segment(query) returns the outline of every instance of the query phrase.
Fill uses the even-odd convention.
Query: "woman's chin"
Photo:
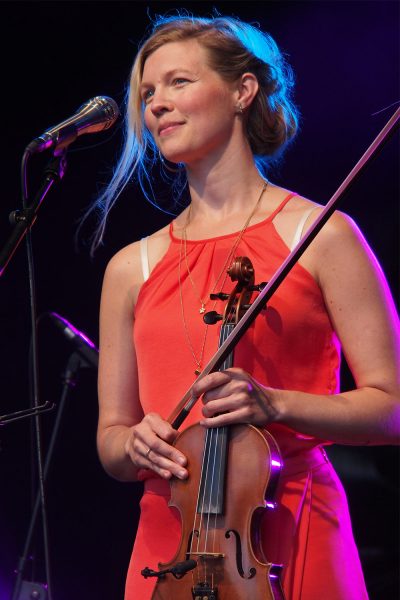
[[[162,157],[164,161],[165,162],[172,167],[176,167],[176,168],[184,166],[187,162],[187,157],[184,155],[180,153],[165,153],[165,154],[161,152]]]

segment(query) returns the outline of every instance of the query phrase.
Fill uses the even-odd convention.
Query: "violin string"
[[[215,470],[217,455],[217,451],[219,447],[220,428],[216,428],[218,429],[213,429],[215,441],[214,446],[214,456],[213,469],[212,482],[211,491],[214,487],[214,480]],[[214,514],[214,521],[213,536],[211,547],[211,551],[215,553],[215,546],[216,528],[217,516],[218,496],[218,492],[215,498],[215,505],[216,503]],[[214,576],[214,572],[215,571],[211,570],[211,585],[213,585]],[[218,489],[219,491],[220,473],[220,469],[217,470],[219,475],[217,483],[218,485]],[[208,517],[210,523],[210,513]]]
[[[200,556],[201,551],[206,554],[206,540],[203,544],[203,549],[201,549],[201,545],[202,539],[207,539],[208,528],[209,510],[210,503],[208,501],[208,510],[206,510],[207,506],[207,489],[206,482],[208,482],[210,478],[209,472],[212,470],[210,463],[212,456],[210,450],[212,445],[214,430],[212,429],[207,429],[205,439],[205,448],[208,448],[207,459],[205,457],[205,451],[203,457],[203,464],[205,461],[205,476],[200,480],[204,482],[203,489],[203,494],[201,500],[201,507],[199,511],[199,522],[198,529],[199,533],[197,543],[197,552]],[[205,559],[203,563],[203,581],[206,581],[207,575],[207,560]],[[204,533],[204,528],[205,530],[205,536]]]
[[[212,547],[212,551],[216,553],[216,541],[217,519],[217,514],[215,511],[214,519],[213,538]],[[221,342],[224,343],[230,332],[229,329],[224,329],[222,337]],[[223,456],[221,450],[219,453],[219,459],[218,472],[221,473],[222,463]],[[219,477],[218,482],[217,499],[219,498],[221,491],[221,477]],[[221,370],[225,370],[227,367],[226,363],[229,361],[229,356],[224,362],[222,366]],[[230,322],[233,315],[233,307],[231,307],[228,322]],[[218,437],[222,436],[221,428],[217,428],[217,433]]]
[[[192,535],[190,547],[190,554],[192,554],[193,550],[195,531],[198,530],[197,539],[196,552],[199,553],[199,547],[201,534],[204,506],[204,495],[203,498],[203,503],[200,509],[200,497],[201,485],[199,485],[198,490],[196,502],[194,512],[194,517]],[[205,451],[203,454],[199,480],[200,482],[207,479],[208,463],[205,467]],[[209,430],[206,430],[204,448],[208,447],[207,446],[207,442],[208,438]],[[196,572],[199,573],[199,569],[197,566]],[[204,474],[204,470],[206,470],[205,477]],[[197,512],[197,508],[199,508],[199,512]],[[200,576],[198,574],[198,582]]]
[[[203,535],[203,547],[202,551],[206,556],[208,549],[208,540],[210,528],[210,524],[212,504],[212,494],[214,485],[216,454],[217,442],[219,433],[219,429],[210,429],[208,437],[209,439],[207,462],[207,471],[206,481],[209,482],[210,478],[208,475],[208,471],[211,471],[211,481],[208,486],[208,499],[205,492],[203,496],[203,505],[202,509],[203,523],[205,520],[205,531]],[[206,559],[204,562],[204,580],[207,581],[207,569],[208,563]],[[203,510],[205,506],[207,510]],[[210,467],[210,462],[213,465]]]
[[[208,536],[210,528],[210,523],[212,503],[212,493],[214,485],[214,481],[216,469],[215,468],[217,454],[218,440],[218,433],[219,433],[218,429],[211,429],[211,439],[210,450],[209,455],[211,455],[211,450],[213,449],[211,481],[209,488],[208,508],[207,513],[207,521],[206,530],[204,538],[204,552],[207,552]]]
[[[203,491],[203,495],[200,502],[200,498],[201,484],[198,488],[198,493],[194,516],[194,521],[190,551],[192,554],[193,548],[193,544],[194,532],[197,528],[198,534],[196,547],[196,551],[199,555],[202,537],[204,538],[203,545],[203,553],[207,552],[208,537],[211,509],[212,492],[214,481],[215,471],[216,453],[215,448],[217,448],[219,429],[206,429],[204,448],[208,448],[207,459],[204,451],[202,462],[200,476],[200,482],[204,480]],[[209,472],[211,472],[211,485],[208,486],[208,500],[206,495],[207,491],[206,481],[209,482]],[[204,580],[206,580],[207,574],[207,559],[204,562]],[[213,461],[212,467],[210,467],[211,458]],[[214,448],[213,457],[211,450]],[[199,513],[197,513],[197,507],[199,507]],[[217,436],[217,443],[214,441]],[[208,505],[207,511],[204,509]],[[203,531],[205,528],[205,534]]]
[[[212,484],[214,483],[215,465],[216,465],[217,451],[219,446],[220,430],[219,428],[213,430],[214,432],[214,438],[216,438],[214,446],[214,462],[213,467]],[[211,549],[215,553],[216,520],[217,522],[217,510],[215,510],[214,517],[214,521],[213,536]],[[217,495],[215,499],[217,501],[218,500],[219,486],[220,477],[219,476],[217,481],[218,487],[218,491]],[[219,460],[219,468],[222,460]],[[210,514],[209,516],[209,522],[210,520]],[[218,471],[220,474],[220,469]],[[218,457],[221,459],[221,456]]]
[[[204,451],[202,464],[200,481],[204,481],[203,488],[203,493],[201,501],[201,508],[199,511],[199,521],[198,530],[199,532],[196,551],[200,554],[200,545],[203,537],[203,543],[202,552],[206,555],[207,549],[210,515],[212,492],[215,470],[215,464],[216,454],[214,450],[213,465],[210,469],[210,463],[212,456],[211,450],[215,447],[214,439],[216,431],[215,429],[207,429],[205,437],[205,449],[208,448],[207,459],[205,457],[205,453]],[[207,560],[204,560],[204,576],[203,581],[207,581]],[[211,471],[211,485],[206,486],[209,481],[209,471]],[[205,475],[203,479],[204,468],[205,466]],[[199,484],[199,495],[201,487]]]
[[[212,497],[212,492],[214,481],[215,472],[216,452],[215,448],[217,448],[219,429],[215,428],[206,430],[205,443],[205,448],[208,448],[204,480],[203,479],[205,459],[205,453],[203,454],[203,458],[201,470],[201,476],[200,481],[204,481],[203,491],[203,496],[201,501],[202,505],[200,511],[200,523],[198,527],[199,534],[197,542],[197,547],[196,551],[200,553],[200,543],[203,536],[203,553],[207,553],[208,536],[210,528],[211,505]],[[208,486],[208,491],[205,482],[209,482],[209,471],[211,471],[211,485]],[[207,566],[207,562],[206,560],[204,569],[206,580]],[[211,454],[211,450],[214,449],[214,454],[212,458]],[[211,468],[210,466],[210,462],[213,457],[213,463]],[[207,500],[206,491],[209,495]],[[208,505],[207,511],[204,509]],[[205,529],[205,533],[203,534],[203,529]],[[198,494],[200,492],[200,485]]]
[[[211,509],[213,494],[214,482],[216,471],[217,452],[220,447],[220,441],[223,434],[221,426],[210,430],[211,432],[211,439],[209,456],[212,448],[213,452],[213,460],[211,478],[211,484],[209,487],[209,494],[207,515],[206,519],[207,521],[206,530],[204,538],[204,547],[203,552],[206,553],[208,548],[208,541],[210,529],[211,515]],[[211,546],[211,551],[215,553],[217,521],[218,516],[216,508],[221,490],[221,480],[222,452],[220,448],[219,452],[219,461],[218,470],[219,476],[217,479],[217,493],[215,500],[214,525]],[[222,329],[221,342],[223,343],[230,332],[228,328]],[[234,306],[231,306],[227,321],[231,323],[234,313]],[[224,363],[221,370],[223,370],[227,367],[228,358]],[[205,568],[205,581],[206,579],[207,572]]]
[[[203,551],[207,553],[208,535],[209,537],[211,515],[211,511],[213,492],[214,482],[216,470],[216,466],[217,452],[219,444],[220,430],[219,428],[214,428],[209,430],[211,439],[209,449],[209,458],[211,455],[211,451],[213,451],[213,459],[211,477],[211,484],[209,485],[208,496],[208,507],[206,521],[207,522],[205,535],[204,538],[204,547]],[[215,549],[215,529],[217,514],[215,510],[214,519],[214,535],[212,541],[212,545],[211,550],[214,551]],[[217,482],[219,487],[219,480],[218,482]]]
[[[216,469],[217,451],[219,447],[220,437],[222,434],[221,427],[217,428],[207,429],[205,436],[205,442],[204,449],[208,447],[207,460],[204,451],[201,465],[200,482],[203,481],[203,494],[200,507],[200,498],[201,484],[198,488],[198,492],[197,501],[194,514],[194,520],[192,536],[190,548],[190,554],[193,550],[194,534],[196,527],[198,532],[196,552],[200,555],[200,547],[204,527],[205,533],[203,543],[203,554],[207,554],[208,539],[210,528],[212,494]],[[214,523],[211,550],[215,553],[216,540],[217,518],[217,512],[215,509],[214,516]],[[207,488],[206,484],[209,480],[210,462],[213,449],[213,457],[211,471],[211,483],[208,487],[208,501],[206,501],[206,496]],[[234,322],[235,305],[232,305],[226,322]],[[221,343],[225,341],[230,332],[228,328],[222,330]],[[217,502],[221,491],[221,477],[218,477],[217,484],[217,493],[216,500]],[[203,581],[207,581],[207,568],[208,562],[205,558],[203,565],[204,575]],[[219,452],[219,459],[218,472],[221,473],[222,461],[222,452]],[[228,368],[228,358],[224,363],[221,370]],[[213,571],[211,572],[212,582],[214,579]],[[208,503],[208,508],[205,513],[205,507]],[[197,567],[196,571],[198,574],[199,570]],[[199,512],[196,511],[199,506]],[[205,476],[203,480],[204,473],[205,469]]]
[[[209,432],[210,441],[209,446],[208,458],[207,463],[208,461],[207,470],[212,460],[211,475],[211,482],[208,488],[208,502],[206,501],[206,497],[204,493],[204,503],[207,507],[205,521],[206,521],[204,538],[203,547],[203,552],[206,556],[207,552],[208,537],[211,511],[212,491],[214,482],[216,454],[215,447],[215,438],[217,433],[216,429],[210,429]],[[206,559],[204,562],[204,580],[207,581],[207,569],[208,563]],[[206,481],[209,481],[209,476],[207,476]],[[213,448],[214,452],[212,453]]]
[[[212,551],[215,552],[217,523],[217,515],[215,512],[214,519],[214,525]],[[222,333],[221,339],[221,343],[224,343],[230,333],[230,329],[225,328]],[[230,313],[227,319],[228,322],[234,322],[234,307],[233,304],[230,308]],[[229,366],[228,362],[230,358],[229,355],[222,365],[221,370],[225,370]],[[221,491],[221,477],[218,478],[218,483],[217,498],[219,498]],[[223,456],[221,451],[219,454],[219,473],[221,473],[222,463]],[[217,434],[222,435],[220,427]]]

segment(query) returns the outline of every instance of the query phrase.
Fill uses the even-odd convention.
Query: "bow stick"
[[[362,156],[331,198],[315,221],[309,228],[306,233],[281,265],[224,342],[210,360],[199,375],[198,380],[213,372],[217,371],[258,315],[281,284],[287,275],[322,228],[333,213],[350,186],[365,168],[367,164],[377,153],[393,132],[400,118],[400,107],[394,114]],[[192,385],[168,419],[174,428],[178,429],[188,415],[198,399],[192,395]]]

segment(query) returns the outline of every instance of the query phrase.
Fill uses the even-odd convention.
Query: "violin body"
[[[151,600],[284,600],[280,579],[281,566],[269,563],[263,551],[260,536],[260,521],[265,511],[273,508],[273,498],[282,464],[277,443],[268,431],[245,424],[207,429],[196,423],[180,433],[174,444],[186,458],[189,476],[186,480],[172,479],[170,506],[176,508],[180,514],[182,531],[179,548],[169,563],[159,565],[158,579]],[[231,294],[211,294],[212,299],[228,299],[223,316],[212,311],[202,317],[208,325],[223,320],[220,332],[220,347],[235,328],[249,305],[253,291],[260,291],[264,284],[254,285],[254,271],[251,261],[246,257],[237,257],[228,271],[232,280],[238,282]],[[171,416],[170,421],[177,430],[184,410]],[[233,366],[232,351],[220,365],[222,370]],[[145,568],[144,576],[149,575]]]
[[[279,578],[281,567],[268,562],[263,552],[259,532],[259,523],[267,505],[271,505],[281,466],[281,461],[277,444],[268,431],[249,425],[237,425],[226,428],[230,440],[226,445],[226,467],[222,468],[223,489],[219,495],[219,508],[215,502],[207,499],[219,475],[215,465],[215,455],[211,460],[211,467],[206,467],[203,458],[207,434],[205,428],[197,424],[189,427],[176,438],[175,446],[187,457],[190,476],[184,481],[174,478],[171,482],[171,499],[169,504],[179,511],[182,524],[182,534],[179,548],[170,563],[158,565],[160,569],[167,569],[179,562],[194,558],[198,566],[177,580],[170,572],[158,580],[151,600],[284,600]],[[213,479],[204,501],[199,502],[199,495],[204,487],[204,478]],[[204,474],[205,468],[211,472]]]

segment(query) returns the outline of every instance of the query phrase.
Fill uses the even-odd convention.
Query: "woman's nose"
[[[151,103],[151,110],[156,116],[165,112],[169,112],[173,109],[173,105],[169,98],[166,89],[156,89],[153,94],[153,97]]]

